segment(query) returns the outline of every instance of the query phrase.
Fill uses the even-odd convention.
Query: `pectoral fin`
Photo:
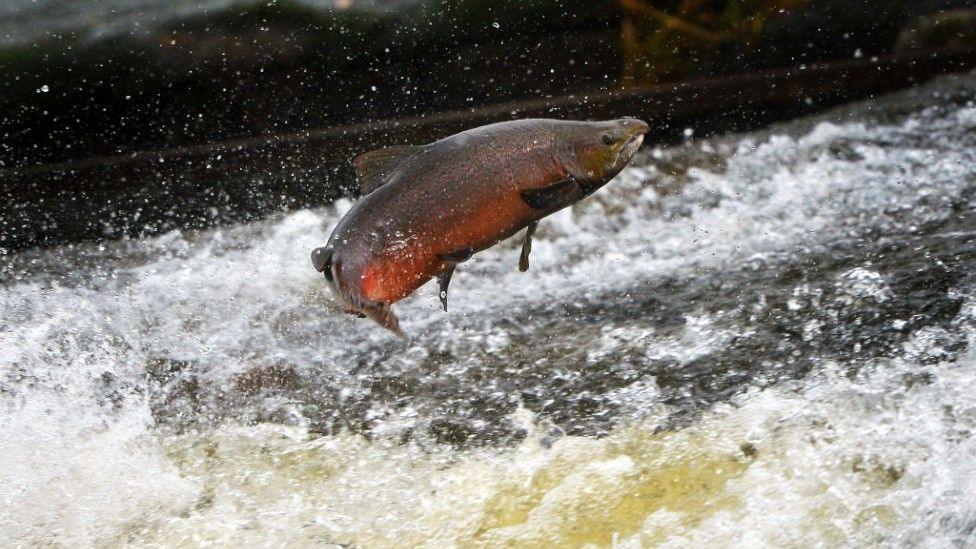
[[[353,308],[347,307],[343,309],[343,311],[348,314],[354,315],[355,316],[359,318],[366,318],[366,314],[359,310]]]
[[[527,271],[529,267],[529,255],[531,251],[532,241],[532,237],[538,226],[538,221],[529,224],[527,227],[519,261],[519,270],[523,272]]]
[[[467,247],[443,254],[437,254],[437,256],[442,262],[454,265],[461,263],[469,259],[474,254],[474,248]]]
[[[453,264],[437,276],[439,288],[439,297],[445,312],[447,311],[447,297],[448,287],[455,268]]]
[[[563,204],[568,197],[577,189],[577,181],[571,176],[542,188],[532,189],[528,189],[521,191],[521,197],[528,205],[535,209],[549,209]]]

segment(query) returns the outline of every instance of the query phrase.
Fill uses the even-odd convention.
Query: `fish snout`
[[[648,133],[650,129],[649,124],[642,120],[637,118],[628,117],[619,120],[618,122],[624,131],[630,138],[634,138],[636,136],[642,136]]]
[[[624,118],[617,121],[617,124],[622,137],[619,148],[616,152],[616,156],[612,161],[611,171],[615,174],[624,168],[631,160],[643,143],[644,137],[650,128],[648,124],[642,120],[635,118]]]

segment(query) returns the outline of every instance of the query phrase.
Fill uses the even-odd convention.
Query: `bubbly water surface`
[[[102,545],[259,544],[431,545],[687,545],[895,544],[940,546],[976,544],[976,350],[976,208],[976,77],[966,76],[765,131],[644,152],[630,169],[592,198],[541,223],[528,273],[517,272],[517,238],[474,257],[455,274],[448,313],[442,312],[432,283],[395,307],[412,340],[405,344],[369,322],[341,314],[309,260],[350,202],[197,233],[31,251],[4,257],[0,288],[0,531],[16,544]]]

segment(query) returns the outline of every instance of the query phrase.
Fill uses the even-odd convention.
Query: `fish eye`
[[[602,143],[606,145],[610,145],[614,143],[614,138],[609,134],[602,134],[601,139]]]

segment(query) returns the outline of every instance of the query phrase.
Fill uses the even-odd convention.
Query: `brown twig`
[[[714,32],[694,24],[673,16],[663,11],[643,3],[638,0],[618,0],[622,7],[629,10],[656,20],[668,27],[708,41],[714,42],[723,41],[731,36],[727,33],[720,33]]]

